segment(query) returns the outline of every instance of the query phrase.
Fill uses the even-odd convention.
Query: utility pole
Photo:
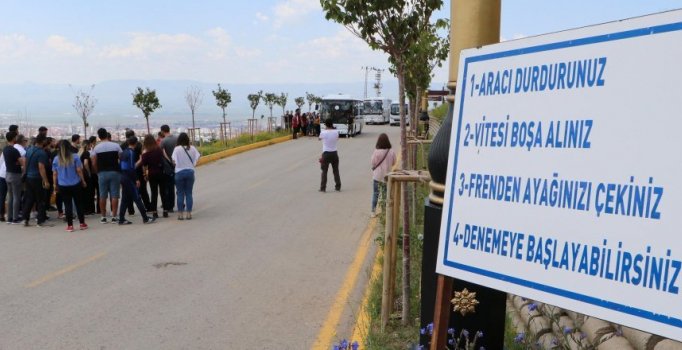
[[[376,97],[381,97],[381,90],[382,86],[381,81],[382,72],[386,70],[373,67],[366,66],[361,68],[365,70],[365,78],[364,95],[364,99],[368,99],[368,81],[369,71],[375,71],[375,81],[374,88],[376,92]]]

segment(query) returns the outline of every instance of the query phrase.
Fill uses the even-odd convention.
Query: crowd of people
[[[299,136],[319,136],[321,132],[321,125],[320,114],[315,112],[301,113],[300,109],[296,109],[292,115],[292,111],[287,111],[284,116],[285,124],[287,129],[291,128],[293,132],[293,138],[295,139]]]
[[[49,211],[57,211],[56,219],[65,221],[69,232],[74,232],[74,219],[78,219],[81,231],[87,229],[86,216],[99,215],[101,224],[113,223],[120,225],[132,224],[125,215],[135,215],[136,206],[144,224],[154,223],[159,217],[159,197],[162,217],[166,218],[177,209],[177,220],[192,220],[194,173],[200,154],[190,143],[189,137],[185,132],[176,136],[172,134],[168,125],[163,125],[156,137],[147,134],[140,141],[133,130],[127,130],[123,144],[112,142],[110,133],[104,128],[98,130],[96,135],[84,140],[77,134],[72,136],[70,140],[56,140],[48,136],[48,129],[44,126],[39,128],[38,134],[30,140],[21,134],[17,125],[11,125],[5,136],[7,143],[0,154],[0,221],[32,227],[32,219],[38,227],[52,227],[54,220],[50,220]]]

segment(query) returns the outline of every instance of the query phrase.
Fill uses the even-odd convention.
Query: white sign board
[[[674,11],[462,51],[461,55],[437,267],[439,273],[552,304],[682,341],[682,110],[682,11]]]

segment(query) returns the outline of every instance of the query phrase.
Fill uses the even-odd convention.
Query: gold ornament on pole
[[[476,313],[475,309],[479,302],[476,298],[476,292],[469,292],[466,288],[461,291],[454,293],[454,298],[450,301],[454,306],[454,312],[460,312],[461,316],[465,316],[470,313]]]

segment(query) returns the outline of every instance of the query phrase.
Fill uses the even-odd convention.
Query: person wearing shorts
[[[104,224],[108,223],[106,205],[108,199],[111,198],[111,223],[118,223],[117,211],[120,195],[120,183],[121,179],[119,159],[122,152],[121,146],[111,141],[105,128],[98,129],[98,136],[101,141],[91,152],[91,157],[93,168],[98,175],[99,189],[100,196],[99,201],[101,216],[100,222]]]

